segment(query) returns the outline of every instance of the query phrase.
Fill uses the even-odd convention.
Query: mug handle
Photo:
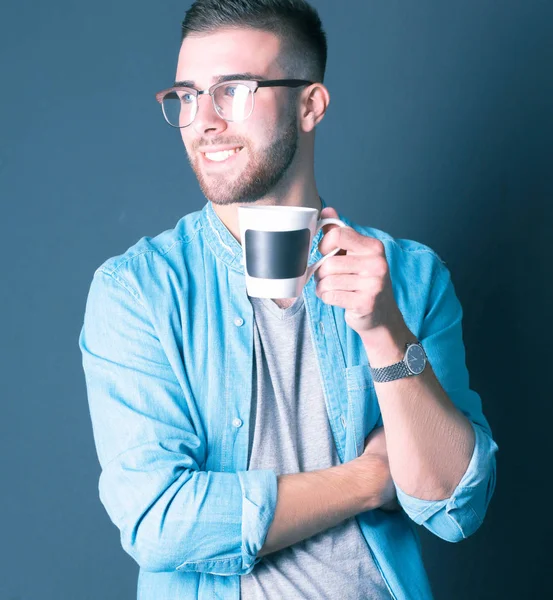
[[[312,276],[316,269],[318,269],[325,260],[340,251],[340,248],[336,248],[330,252],[313,264],[307,267],[306,273],[306,277],[305,282],[309,281],[310,277]],[[315,233],[315,237],[319,230],[324,226],[328,224],[336,224],[342,227],[348,227],[345,223],[339,219],[335,218],[324,218],[326,219],[319,220],[317,226]]]

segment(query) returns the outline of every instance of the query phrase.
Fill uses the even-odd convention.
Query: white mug
[[[238,208],[238,216],[243,255],[242,261],[245,273],[247,294],[253,297],[277,299],[299,297],[305,285],[318,267],[329,257],[337,253],[341,248],[336,248],[311,265],[307,265],[313,239],[321,227],[328,224],[336,224],[342,227],[348,227],[343,221],[335,218],[328,218],[317,220],[318,210],[314,208],[283,206],[247,206]]]

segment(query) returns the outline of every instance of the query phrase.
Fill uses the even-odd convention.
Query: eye
[[[227,96],[231,97],[235,97],[234,96],[236,92],[236,85],[228,85],[230,86],[225,86],[224,90],[224,94]]]
[[[190,104],[195,101],[194,100],[194,94],[179,91],[177,94],[182,104]]]

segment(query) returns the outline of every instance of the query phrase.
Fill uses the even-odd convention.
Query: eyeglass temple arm
[[[282,80],[274,80],[258,81],[258,87],[298,87],[304,85],[310,85],[313,83],[312,81],[296,79],[286,79]]]

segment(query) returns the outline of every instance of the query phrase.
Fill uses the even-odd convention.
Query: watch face
[[[415,374],[420,374],[424,370],[426,363],[426,358],[424,350],[420,346],[416,345],[411,345],[408,349],[406,360],[408,366],[411,371]]]

